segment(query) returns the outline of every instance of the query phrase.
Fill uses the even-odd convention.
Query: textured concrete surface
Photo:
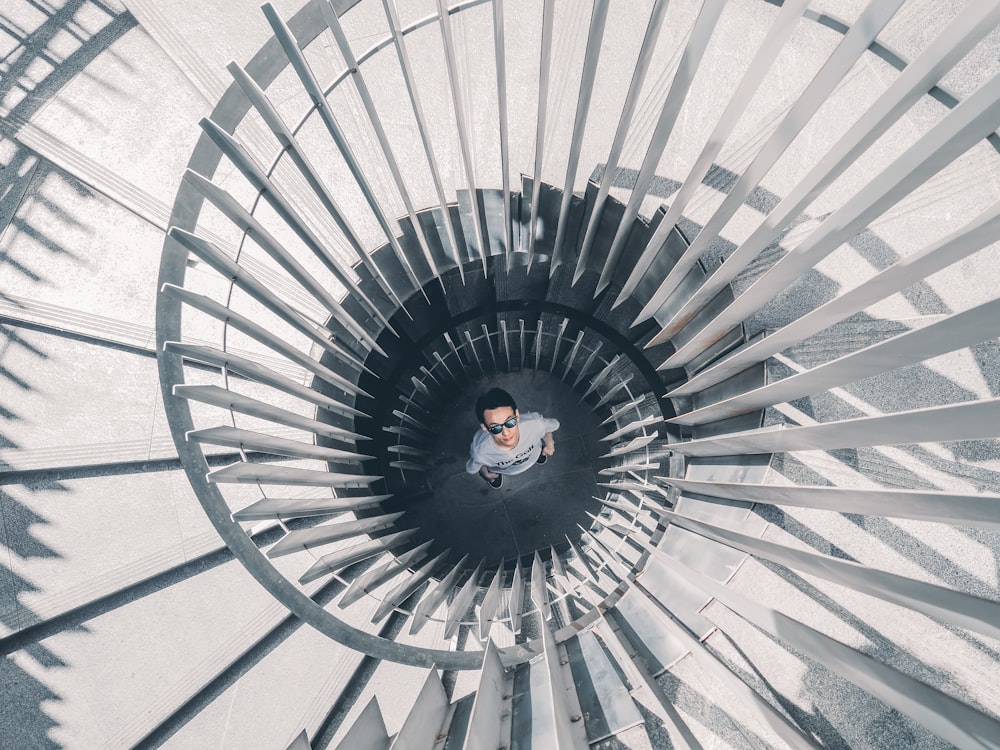
[[[279,747],[324,709],[313,702],[341,678],[344,650],[304,627],[228,669],[219,660],[250,647],[261,613],[278,609],[241,567],[221,554],[140,591],[104,598],[141,574],[187,563],[211,530],[180,469],[156,463],[0,477],[0,620],[3,638],[45,618],[62,615],[52,630],[32,631],[0,663],[0,747],[32,748],[128,746],[142,737],[150,716],[171,716],[203,682],[219,677],[152,747]],[[67,0],[52,7],[12,0],[0,11],[0,100],[7,130],[0,137],[0,300],[27,299],[151,328],[162,232],[59,167],[65,156],[38,157],[9,138],[26,120],[168,206],[210,103],[158,43],[154,20],[181,30],[197,58],[223,82],[228,60],[247,61],[270,34],[256,3],[169,1],[131,15],[120,3]],[[0,449],[14,453],[151,441],[168,435],[150,357],[75,331],[73,320],[51,327],[4,322],[0,330]],[[739,570],[732,585],[992,714],[999,715],[1000,643],[940,625],[819,580],[785,575],[754,562]],[[1000,163],[992,148],[982,143],[885,215],[870,231],[845,244],[747,322],[750,333],[782,325],[970,219],[1000,195]],[[773,506],[758,513],[772,524],[765,537],[998,599],[1000,546],[996,533]],[[791,653],[715,604],[720,630],[707,642],[766,696],[774,690],[791,714],[830,747],[937,748],[940,741],[808,658]],[[776,457],[768,482],[845,486],[903,486],[996,492],[1000,486],[1000,455],[995,440],[789,454]],[[999,353],[994,341],[773,410],[769,422],[809,423],[999,395]],[[992,247],[878,304],[771,363],[774,378],[994,297],[1000,250]],[[777,10],[770,3],[742,0],[729,4],[657,171],[662,179],[641,210],[648,216],[677,189]],[[793,103],[841,37],[829,29],[803,22],[685,216],[688,230],[703,225],[784,111]],[[832,143],[897,75],[886,62],[866,55],[723,231],[711,250],[717,264],[810,167],[809,154]],[[778,743],[686,659],[659,680],[707,747],[763,747]],[[944,107],[925,100],[806,210],[800,227],[737,280],[741,292],[779,255],[941,118]],[[519,19],[509,2],[511,76],[512,152],[516,164],[532,163],[538,35],[536,0]],[[618,196],[628,199],[628,169],[634,178],[681,44],[695,17],[696,3],[674,1],[634,130],[627,139]],[[611,15],[594,112],[619,112],[633,62],[615,50],[640,34],[648,3]],[[371,695],[378,695],[391,732],[398,728],[422,679],[420,670],[381,664],[330,728],[339,737]],[[911,60],[962,3],[914,0],[880,37]],[[543,180],[562,185],[577,81],[564,75],[555,83]],[[432,129],[445,134],[453,121],[439,55],[417,34],[413,51]],[[963,96],[1000,67],[1000,35],[993,34],[944,78],[947,88]],[[589,482],[568,469],[570,457],[590,455],[592,424],[564,422],[545,482]],[[493,68],[472,42],[489,21],[485,5],[460,19],[467,89],[489,82]],[[586,40],[585,15],[567,1],[557,5],[559,60],[578,54]],[[605,157],[603,142],[617,122],[598,117],[584,141],[577,191]],[[345,28],[361,50],[384,25],[373,2],[346,15]],[[457,182],[463,168],[452,138],[435,142],[443,172]],[[309,55],[324,83],[340,68],[329,40]],[[308,102],[287,79],[277,81],[274,94],[290,112],[303,112]],[[474,130],[492,145],[496,112],[485,106],[471,112]],[[865,4],[829,0],[810,6],[850,21]],[[492,146],[479,151],[481,184],[500,179]],[[406,97],[399,79],[372,85],[379,102]],[[219,182],[246,199],[247,185],[224,163]],[[192,316],[185,330],[217,340],[218,326]],[[404,22],[434,11],[428,0],[403,4]],[[479,479],[455,475],[456,495],[486,489]],[[313,557],[303,552],[278,562],[291,576]],[[199,268],[205,292],[221,298],[227,290]],[[554,398],[529,407],[565,415],[569,406]],[[664,747],[658,720],[649,713],[649,741]],[[504,486],[503,502],[514,502],[524,476]],[[239,235],[217,217],[211,227],[235,243]],[[302,131],[306,143],[324,138],[315,120]],[[281,0],[276,10],[286,17],[299,7],[297,0]],[[378,236],[374,221],[360,222],[364,238]],[[404,166],[416,181],[423,167],[416,158]],[[215,419],[215,407],[196,407],[196,418]],[[359,207],[361,196],[345,190],[345,205]],[[454,697],[471,690],[463,674]]]

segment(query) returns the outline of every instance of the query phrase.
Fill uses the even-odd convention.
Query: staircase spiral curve
[[[134,19],[209,104],[173,181],[173,203],[159,202],[51,135],[36,118],[10,110],[3,134],[165,235],[154,282],[155,334],[93,316],[58,324],[51,303],[13,296],[3,303],[10,329],[81,338],[156,357],[166,467],[183,478],[203,532],[177,555],[145,553],[48,603],[49,615],[20,612],[2,637],[12,674],[70,627],[203,586],[202,601],[177,605],[192,633],[171,635],[175,650],[215,628],[199,660],[98,737],[105,747],[279,746],[292,748],[847,747],[1000,747],[997,695],[999,525],[996,255],[1000,82],[994,61],[1000,2],[944,8],[919,0],[835,5],[804,0],[490,1],[312,0],[293,12],[265,3],[256,51],[226,66],[226,82],[187,45],[200,34],[141,0],[106,28]],[[476,393],[498,383],[562,422],[552,460],[493,489],[463,469]],[[115,445],[123,460],[8,449],[9,485],[119,463],[140,479],[163,469]],[[253,577],[260,613],[225,635],[226,581]],[[31,721],[18,731],[47,746]],[[234,716],[237,689],[252,709]]]

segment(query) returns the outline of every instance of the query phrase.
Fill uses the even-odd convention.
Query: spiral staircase
[[[371,0],[254,5],[72,1],[58,6],[24,3],[4,14],[1,329],[3,337],[0,635],[0,747],[337,748],[1000,747],[1000,481],[997,259],[1000,2],[696,0],[467,0]],[[477,393],[495,383],[516,394],[520,407],[560,418],[556,455],[495,491],[463,470]]]

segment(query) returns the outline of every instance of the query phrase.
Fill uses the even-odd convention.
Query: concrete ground
[[[157,384],[153,335],[157,269],[170,205],[228,60],[247,61],[271,34],[255,2],[156,2],[6,0],[0,12],[0,552],[0,748],[176,747],[285,747],[302,726],[315,726],[337,705],[324,730],[338,738],[372,693],[381,696],[390,731],[397,731],[423,679],[420,669],[373,663],[369,682],[342,693],[361,657],[297,623],[221,547],[174,454]],[[493,491],[449,461],[430,474],[440,502],[422,516],[440,544],[497,560],[557,541],[591,509],[597,427],[589,413],[574,412],[573,395],[517,375],[508,380],[531,408],[563,419],[553,460]],[[732,585],[994,716],[1000,715],[1000,643],[931,621],[829,583],[751,563],[740,569]],[[991,531],[773,506],[757,510],[770,525],[764,537],[996,599],[1000,598],[1000,539]],[[985,142],[883,216],[870,232],[843,246],[748,322],[749,333],[782,325],[949,231],[1000,197],[1000,159]],[[815,662],[785,649],[715,604],[707,614],[720,628],[708,643],[764,694],[774,693],[830,747],[933,748],[943,742]],[[997,493],[1000,489],[1000,453],[994,440],[784,453],[771,466],[768,483],[850,486],[908,486]],[[1000,353],[995,340],[778,408],[767,419],[801,424],[1000,395]],[[844,351],[994,298],[1000,258],[991,246],[772,361],[772,377],[831,359]],[[657,172],[663,181],[641,210],[648,216],[676,189],[776,10],[770,3],[742,0],[727,4],[719,39],[691,93],[692,101]],[[760,140],[841,39],[830,29],[804,23],[758,103],[717,161],[722,164],[684,217],[688,229],[705,223]],[[858,65],[811,126],[727,227],[713,257],[721,257],[750,232],[763,211],[800,179],[808,158],[844,131],[861,106],[883,90],[897,73],[871,55]],[[684,660],[659,680],[709,747],[767,746],[769,742],[721,712],[734,700]],[[807,210],[803,228],[826,216],[942,115],[941,104],[922,100],[873,151]],[[617,195],[628,199],[627,179],[640,165],[656,101],[697,4],[677,1],[655,64],[665,72],[644,97],[642,126],[628,138]],[[912,59],[962,4],[913,0],[886,29],[885,38],[904,58]],[[512,142],[517,164],[531,164],[534,106],[530,94],[537,71],[525,62],[511,70],[518,126]],[[996,33],[977,46],[944,80],[949,89],[963,96],[1000,67]],[[544,179],[561,184],[575,96],[560,94]],[[532,481],[532,498],[572,486],[579,503],[530,530],[540,508],[522,491]],[[603,111],[618,112],[632,62],[610,62]],[[534,2],[511,40],[514,59],[529,60],[538,37]],[[636,39],[648,2],[642,12],[615,12],[607,49]],[[489,533],[456,541],[448,525],[467,510],[480,518],[489,503]],[[464,456],[472,419],[433,449],[442,456]],[[851,21],[863,3],[820,3],[812,6]],[[351,39],[363,41],[371,34],[367,8],[349,21]],[[583,164],[602,164],[600,138],[586,141]],[[563,54],[584,44],[586,27],[576,19]],[[431,11],[432,3],[413,4],[404,11],[413,19]],[[560,22],[574,21],[574,4],[559,3]],[[284,18],[297,9],[297,0],[274,2]],[[737,280],[745,286],[766,269],[762,263]],[[489,112],[476,112],[483,132],[493,132]],[[439,121],[452,115],[440,103],[428,108]],[[470,392],[456,403],[456,413],[469,414]],[[607,136],[616,117],[594,121]],[[560,80],[556,92],[575,92],[574,81]],[[473,688],[460,675],[456,695]],[[170,43],[180,31],[188,52]],[[650,721],[654,747],[665,745]]]

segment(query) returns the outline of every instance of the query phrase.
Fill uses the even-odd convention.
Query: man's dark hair
[[[485,424],[484,417],[484,411],[508,406],[516,411],[517,407],[513,398],[509,393],[502,389],[495,387],[478,397],[475,406],[477,417],[482,424]]]

